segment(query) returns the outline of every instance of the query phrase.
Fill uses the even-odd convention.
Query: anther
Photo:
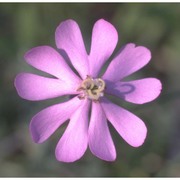
[[[82,81],[81,85],[77,90],[77,91],[81,91],[83,93],[78,96],[80,100],[81,99],[87,98],[92,100],[96,102],[100,99],[99,98],[103,96],[104,95],[103,91],[104,93],[105,86],[105,82],[101,79],[100,78],[94,79],[90,76],[88,76],[88,74],[86,79]]]

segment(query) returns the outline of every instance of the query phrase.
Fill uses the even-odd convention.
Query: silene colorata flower
[[[125,45],[116,55],[110,63],[103,75],[99,76],[100,71],[112,54],[118,42],[118,35],[114,26],[108,22],[102,19],[98,20],[94,25],[92,32],[91,46],[89,55],[86,51],[79,25],[72,19],[62,22],[57,28],[55,34],[56,47],[67,56],[66,57],[51,47],[49,46],[42,46],[36,47],[28,51],[24,56],[27,63],[37,69],[47,73],[53,76],[52,78],[28,73],[19,73],[15,79],[15,86],[18,93],[22,98],[33,101],[39,101],[66,95],[72,98],[68,101],[50,106],[36,114],[32,119],[30,125],[30,131],[33,141],[37,143],[41,143],[47,140],[64,122],[69,120],[67,128],[56,146],[55,153],[57,160],[64,162],[73,162],[81,158],[89,146],[92,153],[99,158],[106,161],[114,161],[116,158],[116,151],[109,129],[107,121],[109,121],[123,139],[130,145],[137,148],[143,144],[147,134],[147,129],[143,121],[135,115],[107,99],[106,95],[112,95],[132,103],[139,104],[147,103],[157,98],[161,91],[161,84],[159,80],[155,78],[147,78],[129,81],[123,79],[145,66],[151,60],[151,53],[147,48],[130,43]],[[77,72],[73,71],[68,64],[69,62]]]

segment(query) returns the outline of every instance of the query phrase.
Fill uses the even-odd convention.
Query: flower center
[[[102,79],[99,78],[95,79],[94,79],[89,76],[88,75],[86,79],[82,81],[81,85],[77,90],[77,91],[81,91],[83,93],[79,95],[79,99],[83,99],[88,98],[95,101],[99,101],[97,100],[104,95],[105,83]]]

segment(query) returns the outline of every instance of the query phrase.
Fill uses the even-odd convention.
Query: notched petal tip
[[[116,82],[134,73],[139,70],[146,65],[150,61],[151,57],[151,53],[149,49],[145,47],[141,46],[136,46],[135,44],[131,43],[129,43],[122,47],[114,59],[112,60],[103,76],[103,79],[107,79],[105,80]]]
[[[146,59],[149,60],[151,59],[151,52],[147,47],[138,45],[134,43],[129,43],[124,46],[124,47],[129,48],[129,51],[132,51],[133,49],[137,52],[136,53],[146,56]]]

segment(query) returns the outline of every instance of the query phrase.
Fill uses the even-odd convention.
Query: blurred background
[[[0,3],[0,177],[12,177],[10,176],[20,177],[24,176],[33,177],[124,177],[175,177],[180,176],[180,4],[158,3],[53,3],[18,3],[14,4],[10,3]],[[55,30],[60,22],[70,18],[76,20],[81,28],[88,53],[90,44],[92,27],[96,20],[103,18],[112,23],[116,28],[119,34],[119,41],[116,49],[114,55],[122,45],[131,42],[144,46],[150,49],[152,53],[152,59],[148,65],[130,77],[133,79],[148,77],[155,77],[160,79],[163,85],[163,89],[159,98],[152,102],[142,105],[137,105],[121,101],[114,99],[116,103],[124,107],[138,116],[144,121],[148,129],[148,134],[145,143],[139,148],[134,148],[128,145],[117,133],[114,128],[110,125],[111,132],[117,151],[117,160],[111,163],[100,160],[92,155],[89,150],[85,154],[78,162],[68,164],[59,162],[55,159],[54,151],[58,141],[65,129],[67,124],[58,129],[56,133],[45,142],[39,145],[32,142],[28,128],[31,118],[40,110],[53,104],[58,103],[65,100],[60,98],[56,99],[38,102],[27,101],[20,98],[17,94],[13,84],[15,76],[20,72],[39,72],[26,64],[23,57],[25,52],[33,47],[43,45],[49,45],[56,48],[54,36]]]

